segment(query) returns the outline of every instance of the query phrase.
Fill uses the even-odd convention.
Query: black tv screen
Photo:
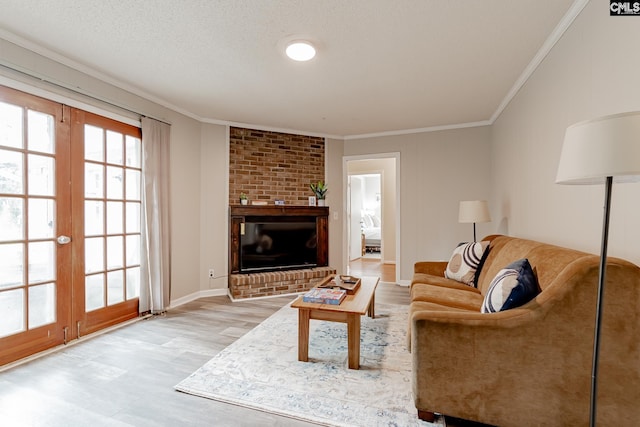
[[[303,268],[309,268],[317,266],[317,240],[315,219],[303,218],[292,221],[290,217],[286,222],[274,220],[245,218],[244,231],[240,233],[240,272],[250,273],[248,272],[272,271],[284,269]]]

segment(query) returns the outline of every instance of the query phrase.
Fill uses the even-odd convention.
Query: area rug
[[[311,320],[310,331],[309,362],[298,362],[297,357],[297,310],[287,305],[225,349],[174,388],[182,392],[328,426],[445,426],[444,420],[440,419],[434,424],[418,419],[411,392],[411,356],[406,347],[407,306],[376,304],[376,319],[363,316],[361,326],[361,366],[359,370],[347,369],[347,333],[345,324]]]

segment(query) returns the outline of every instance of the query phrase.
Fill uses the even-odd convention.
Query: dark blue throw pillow
[[[492,281],[485,297],[481,310],[482,313],[490,313],[502,311],[520,306],[528,302],[536,296],[540,292],[537,278],[528,260],[529,259],[521,259],[510,264],[499,272]]]

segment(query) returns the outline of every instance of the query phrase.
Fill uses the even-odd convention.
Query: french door
[[[97,330],[137,316],[140,277],[141,147],[141,129],[4,87],[0,88],[0,365],[66,342]]]

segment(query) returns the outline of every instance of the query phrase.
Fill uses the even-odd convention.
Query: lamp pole
[[[613,179],[612,176],[607,176],[605,186],[605,201],[603,219],[603,225],[598,287],[596,307],[596,314],[594,334],[594,340],[592,366],[591,389],[590,412],[590,427],[595,427],[596,423],[597,384],[598,362],[600,339],[600,331],[602,311],[602,303],[605,283],[606,271],[606,261],[610,210],[612,186]]]

